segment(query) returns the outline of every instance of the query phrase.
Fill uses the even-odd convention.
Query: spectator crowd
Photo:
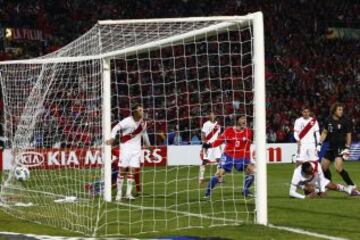
[[[328,28],[360,28],[360,3],[352,1],[300,0],[289,1],[285,0],[268,1],[236,0],[213,1],[209,0],[149,1],[144,0],[132,1],[116,1],[78,0],[68,1],[48,0],[10,1],[0,0],[1,7],[0,11],[1,27],[40,29],[48,37],[40,42],[25,42],[21,44],[23,51],[19,52],[7,51],[6,48],[12,44],[19,45],[5,40],[0,51],[0,60],[36,57],[60,48],[84,33],[100,19],[125,19],[148,18],[228,15],[241,15],[261,10],[264,14],[266,58],[266,96],[267,118],[267,142],[294,142],[292,131],[295,119],[300,116],[301,105],[311,106],[321,125],[329,114],[330,105],[337,101],[344,103],[346,115],[353,123],[353,138],[360,141],[360,104],[358,96],[360,89],[360,43],[359,39],[344,39],[340,37],[327,38]],[[189,44],[182,48],[175,48],[168,52],[162,52],[161,56],[164,60],[159,62],[159,56],[148,62],[149,56],[139,55],[136,63],[132,64],[133,59],[116,60],[116,69],[111,73],[116,80],[114,84],[118,98],[112,100],[117,107],[113,111],[114,116],[125,116],[132,100],[138,100],[137,97],[151,95],[156,97],[142,99],[144,105],[150,109],[147,113],[147,117],[152,120],[149,130],[152,142],[158,144],[198,144],[200,140],[199,127],[204,120],[203,116],[210,111],[215,111],[224,125],[232,122],[232,113],[237,111],[252,116],[251,110],[244,112],[251,100],[251,86],[244,79],[253,72],[249,69],[238,67],[240,63],[233,60],[238,55],[249,50],[247,46],[238,44],[235,36],[227,36],[230,44],[216,48],[213,40],[209,38],[209,44]],[[66,122],[57,105],[52,105],[47,111],[58,118],[55,125]],[[223,55],[223,59],[210,58],[209,63],[194,54],[195,49],[198,56],[203,52]],[[182,71],[174,72],[171,66],[175,64],[183,65],[189,63],[197,66]],[[90,136],[83,136],[85,126],[77,132],[82,132],[83,141],[91,142]],[[78,112],[85,111],[81,106],[72,106],[71,111]],[[75,131],[64,125],[63,130],[69,133]],[[237,84],[242,79],[244,83],[241,88],[234,88]],[[174,79],[184,79],[185,75],[189,82],[185,83]],[[68,94],[80,95],[70,90]],[[212,64],[221,68],[211,69]],[[99,117],[95,109],[90,109]],[[201,68],[207,64],[210,68]],[[232,71],[227,68],[230,63]],[[148,76],[150,69],[153,75]],[[141,88],[137,87],[140,80]],[[199,104],[207,102],[212,104]],[[178,62],[172,62],[176,58]]]

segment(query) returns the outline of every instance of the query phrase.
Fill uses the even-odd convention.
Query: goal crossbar
[[[162,22],[166,23],[183,22],[193,22],[214,21],[233,21],[239,23],[246,21],[251,20],[257,17],[259,13],[252,13],[247,15],[241,16],[218,16],[202,17],[198,17],[176,18],[164,18],[142,19],[135,19],[113,20],[102,20],[98,21],[98,24],[103,25],[123,24],[136,23],[157,23]]]
[[[213,31],[212,34],[221,33],[230,29],[231,31],[231,27],[241,25],[245,19],[249,20],[249,17],[224,17],[226,21],[221,22],[213,25],[174,36],[165,38],[160,40],[134,46],[114,51],[104,53],[96,55],[73,57],[62,57],[46,58],[42,58],[19,60],[4,61],[0,62],[0,65],[19,64],[43,64],[52,63],[75,62],[88,61],[100,59],[110,58],[116,56],[116,57],[129,56],[136,54],[156,48],[160,46],[174,45],[180,42],[182,43],[207,36],[211,36],[211,31]],[[209,21],[220,20],[220,17],[213,18],[209,17],[207,18],[195,18],[199,21]],[[99,25],[104,25],[107,21],[110,24],[115,24],[119,21],[108,20],[103,21],[99,21]],[[156,18],[151,20],[137,20],[138,23],[144,22],[155,22]],[[132,20],[122,21],[119,22],[124,23]],[[191,17],[186,20],[190,21]],[[248,15],[254,16],[255,14]],[[164,21],[168,19],[163,19]]]

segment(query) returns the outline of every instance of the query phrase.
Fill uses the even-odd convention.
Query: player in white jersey
[[[140,105],[135,105],[132,109],[132,115],[123,119],[112,129],[111,134],[111,138],[105,142],[111,146],[114,142],[115,138],[120,131],[120,150],[121,152],[119,160],[119,172],[117,180],[117,191],[116,200],[119,201],[122,199],[122,190],[125,177],[127,177],[127,187],[125,197],[130,200],[134,199],[131,193],[134,180],[134,175],[135,169],[140,168],[140,164],[142,151],[141,140],[143,138],[144,143],[146,146],[150,146],[149,139],[146,130],[146,123],[143,119],[143,107]]]
[[[359,196],[360,192],[353,186],[344,187],[343,185],[334,183],[329,180],[325,178],[320,163],[316,161],[308,161],[303,163],[294,170],[289,192],[290,197],[298,198],[301,199],[318,197],[316,196],[324,197],[327,190],[334,190],[347,193],[348,195],[355,196]],[[298,193],[296,189],[302,189],[304,192],[304,194]]]
[[[317,143],[319,143],[320,139],[319,129],[319,125],[315,117],[311,117],[310,114],[311,113],[309,108],[305,106],[302,109],[302,117],[296,119],[294,126],[294,137],[297,142],[296,164],[297,166],[306,161],[313,161],[318,160],[318,154]]]
[[[201,139],[203,143],[209,143],[209,144],[215,141],[220,133],[221,132],[221,128],[219,124],[217,123],[215,114],[212,112],[209,113],[208,120],[203,125],[201,131]],[[221,155],[222,151],[220,145],[219,147],[206,149],[202,149],[201,152],[201,157],[202,162],[200,166],[199,182],[202,183],[204,182],[205,168],[207,164],[213,161],[219,162]]]

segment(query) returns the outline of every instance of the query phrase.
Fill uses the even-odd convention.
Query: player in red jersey
[[[219,181],[224,176],[226,172],[230,172],[234,166],[238,171],[246,171],[246,175],[243,186],[242,194],[246,197],[250,196],[249,189],[254,180],[255,165],[251,163],[250,158],[250,148],[252,141],[253,134],[251,129],[248,128],[246,122],[246,116],[240,116],[237,120],[235,126],[226,128],[224,132],[211,144],[207,143],[202,144],[204,149],[211,148],[219,146],[225,142],[225,148],[218,166],[218,170],[214,176],[210,180],[206,189],[205,198],[209,198],[211,192],[216,185]]]

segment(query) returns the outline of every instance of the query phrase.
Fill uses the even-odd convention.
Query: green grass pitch
[[[254,216],[250,213],[254,206],[253,200],[243,201],[238,188],[234,190],[231,185],[241,186],[241,175],[237,173],[226,176],[224,185],[219,186],[215,189],[212,201],[208,202],[201,201],[204,187],[199,187],[197,180],[198,167],[168,168],[167,175],[163,169],[150,173],[148,170],[143,176],[144,188],[144,197],[138,199],[131,203],[115,204],[106,204],[95,198],[89,205],[100,203],[99,207],[108,214],[92,217],[99,217],[98,235],[110,235],[120,233],[139,238],[149,238],[180,235],[210,237],[219,237],[235,239],[317,239],[312,237],[305,236],[251,224]],[[308,199],[304,200],[290,199],[288,195],[289,184],[294,166],[290,164],[279,164],[277,165],[268,165],[268,186],[269,222],[275,225],[299,228],[312,232],[352,239],[360,239],[359,223],[360,219],[360,198],[349,197],[344,194],[330,191],[326,199]],[[45,226],[18,219],[0,211],[0,231],[6,231],[47,235],[81,236],[79,233],[63,230],[58,227]],[[42,207],[38,209],[39,215],[43,216],[43,221],[56,224],[57,220],[54,216],[60,216],[64,219],[68,218],[72,223],[83,219],[71,213],[81,213],[74,204],[56,206],[55,213]],[[44,179],[34,178],[27,184],[33,183],[42,187],[65,183],[64,186],[75,185],[75,189],[84,185],[82,181],[74,182],[66,175],[62,175],[63,179],[55,178],[46,178],[50,182],[44,183]],[[360,162],[348,162],[345,166],[358,185],[360,181]],[[217,226],[223,224],[225,220],[238,221],[245,221],[241,225]],[[84,219],[78,224],[90,226],[94,221],[90,219]],[[343,182],[332,168],[334,182]],[[83,208],[84,216],[91,216],[91,209]],[[197,226],[216,225],[212,227],[193,228],[188,229],[188,225]],[[32,212],[27,217],[39,220],[38,216]],[[58,189],[54,191],[67,191],[71,196],[71,189]],[[201,215],[213,217],[210,219],[197,217]],[[192,216],[182,214],[187,212],[196,213]],[[49,201],[47,207],[54,207],[53,203]],[[153,210],[152,206],[158,206],[163,208]],[[52,212],[53,215],[46,216],[46,212]],[[39,187],[39,191],[50,191]],[[169,211],[164,212],[164,205]],[[208,173],[215,171],[214,167]],[[127,214],[130,208],[131,216]],[[146,233],[134,234],[140,231]],[[143,206],[142,210],[136,206]],[[33,198],[37,193],[32,193]],[[118,219],[124,224],[119,224]],[[162,196],[166,192],[167,197]],[[237,209],[238,215],[233,209]],[[137,221],[142,218],[143,222]],[[56,181],[52,185],[51,181]],[[130,226],[126,223],[130,221]]]

